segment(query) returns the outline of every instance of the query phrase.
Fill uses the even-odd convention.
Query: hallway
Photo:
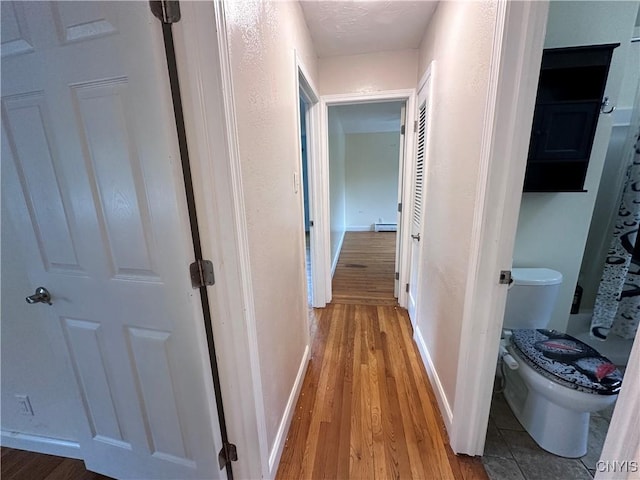
[[[393,268],[395,233],[358,233],[347,234],[334,280],[340,279],[340,295],[324,309],[314,309],[311,313],[311,334],[313,339],[311,357],[277,473],[277,479],[317,479],[321,478],[352,479],[483,479],[487,478],[480,459],[454,455],[448,444],[446,434],[430,384],[412,339],[412,328],[406,310],[394,305],[393,292]],[[368,236],[376,242],[370,245],[358,242]],[[350,289],[349,278],[355,288]]]

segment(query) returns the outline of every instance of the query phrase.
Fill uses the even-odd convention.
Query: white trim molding
[[[174,26],[174,36],[193,179],[193,185],[201,237],[203,253],[214,262],[217,284],[209,289],[209,301],[213,320],[212,324],[216,345],[222,394],[229,437],[241,453],[239,461],[232,464],[236,478],[259,478],[268,475],[268,448],[252,283],[234,99],[224,3],[220,1],[184,3],[181,8],[183,20]]]
[[[296,94],[302,92],[304,99],[308,104],[307,115],[305,121],[306,125],[307,155],[309,199],[309,218],[313,221],[313,225],[310,229],[310,247],[312,283],[312,307],[323,308],[331,299],[327,297],[326,278],[328,276],[327,267],[330,263],[330,247],[326,243],[326,239],[330,234],[330,227],[323,219],[328,216],[324,213],[325,204],[322,200],[322,190],[327,172],[322,164],[321,147],[321,130],[320,99],[313,81],[299,55],[294,51]],[[300,129],[300,120],[299,102],[296,102],[297,124]],[[304,197],[300,194],[301,210],[304,211]],[[301,217],[301,232],[303,229],[304,217]],[[297,147],[301,156],[301,144]],[[303,265],[307,264],[306,259],[302,258]],[[302,283],[306,283],[306,278],[301,278]],[[301,235],[301,241],[304,242],[304,236]],[[303,244],[302,252],[306,251]],[[298,142],[301,136],[299,131]]]
[[[317,199],[316,207],[318,212],[318,216],[316,220],[320,221],[320,228],[316,230],[317,237],[325,256],[325,266],[328,267],[323,280],[325,293],[325,299],[328,304],[332,299],[332,289],[333,261],[331,249],[331,231],[329,165],[328,120],[328,111],[322,96],[320,98],[319,119],[319,139],[318,146],[319,160],[316,164],[319,174],[314,177],[314,188],[317,194],[316,201]]]
[[[50,437],[41,436],[3,430],[0,433],[0,444],[4,447],[41,453],[45,454],[77,459],[82,459],[79,443],[72,441]]]
[[[344,240],[346,232],[342,232],[339,239],[337,248],[336,253],[333,259],[332,258],[331,269],[331,278],[333,278],[339,259],[340,254]]]
[[[269,458],[269,478],[275,478],[285,444],[290,425],[294,415],[296,405],[302,386],[310,358],[310,347],[308,344],[305,348],[296,378],[288,399],[283,416],[277,431]]]
[[[326,216],[326,221],[328,226],[330,209],[329,200],[329,159],[328,136],[328,107],[339,105],[350,105],[364,103],[377,103],[391,101],[406,101],[406,119],[415,119],[415,109],[416,93],[415,89],[403,89],[401,90],[390,90],[361,94],[341,94],[325,95],[321,97],[321,163],[326,173],[322,187],[323,196],[323,206]],[[404,285],[409,282],[408,262],[406,258],[408,254],[410,241],[410,231],[409,227],[410,215],[404,213],[409,210],[403,209],[397,235],[400,246],[399,284]],[[410,188],[405,187],[410,184],[410,174],[413,170],[415,135],[412,128],[407,128],[404,138],[404,157],[403,186],[403,205],[408,205],[410,201]],[[400,288],[398,299],[399,306],[407,307],[407,294],[404,288]],[[327,298],[331,301],[331,277],[327,275],[326,280],[328,293]],[[327,231],[324,239],[326,243],[325,247],[330,251],[330,232]]]
[[[448,400],[442,383],[438,375],[419,327],[415,327],[413,339],[417,346],[436,398],[447,431],[451,430],[453,419],[453,414],[451,406]]]
[[[480,456],[483,452],[488,421],[499,341],[506,300],[507,286],[498,284],[499,270],[510,270],[518,216],[537,86],[537,81],[544,40],[548,2],[514,2],[500,0],[497,6],[498,10],[491,63],[490,79],[481,149],[480,166],[471,242],[470,267],[467,283],[459,352],[452,426],[449,432],[452,449],[457,453]]]

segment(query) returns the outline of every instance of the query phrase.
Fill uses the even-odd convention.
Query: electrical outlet
[[[30,401],[29,396],[27,395],[15,395],[18,405],[19,411],[22,415],[33,416],[34,414]]]

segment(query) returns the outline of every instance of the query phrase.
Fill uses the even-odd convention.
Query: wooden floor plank
[[[366,473],[364,468],[363,449],[363,441],[361,435],[361,425],[363,421],[361,413],[361,380],[362,350],[361,346],[363,333],[362,319],[358,309],[354,307],[354,314],[355,332],[353,348],[354,353],[353,368],[353,380],[352,387],[353,391],[352,404],[352,415],[350,424],[351,428],[350,435],[350,455],[349,478],[363,478]]]
[[[327,395],[328,386],[331,378],[334,373],[336,351],[335,347],[338,341],[336,339],[338,328],[338,322],[329,322],[328,328],[329,332],[327,339],[327,343],[324,347],[323,352],[323,361],[321,367],[320,376],[318,382],[308,435],[306,439],[305,450],[302,461],[301,478],[314,478],[314,467],[318,455],[324,456],[318,449],[320,429],[328,402],[331,400]],[[327,348],[330,344],[331,348]]]
[[[381,391],[385,385],[380,379],[379,374],[380,366],[377,361],[382,359],[378,354],[381,350],[381,343],[378,318],[376,309],[369,309],[370,317],[372,345],[370,347],[368,353],[370,389],[371,391],[371,405],[370,409],[373,445],[373,451],[375,470],[375,477],[381,479],[386,479],[390,477],[387,471],[387,464],[384,432],[383,431],[383,411],[381,398],[387,396]]]
[[[397,301],[394,297],[395,259],[395,246],[396,236],[395,232],[346,232],[332,283],[332,302],[337,303],[379,305],[396,305]]]
[[[341,479],[348,478],[351,454],[351,432],[352,404],[354,395],[353,386],[353,382],[354,374],[353,370],[354,360],[354,349],[349,347],[354,344],[354,340],[356,331],[355,322],[349,321],[344,321],[348,331],[346,339],[344,365],[344,377],[343,396],[339,422],[339,439],[337,457],[336,479]],[[352,318],[354,311],[354,306],[348,305],[346,309],[346,319]]]
[[[383,479],[419,478],[430,479],[487,479],[483,465],[474,459],[454,455],[450,448],[427,376],[411,337],[412,331],[406,310],[394,306],[340,305],[329,304],[319,319],[318,332],[330,332],[314,338],[314,351],[322,352],[321,357],[313,359],[322,363],[320,379],[315,390],[305,390],[315,383],[305,381],[299,404],[310,405],[309,395],[314,397],[309,428],[295,426],[302,418],[294,417],[276,479],[314,479],[318,478]],[[295,470],[291,466],[294,458],[302,458],[303,469]],[[315,345],[319,337],[324,342],[335,342],[319,348]],[[329,417],[327,407],[333,412]]]
[[[2,447],[1,468],[1,477],[4,479],[9,479],[20,478],[16,476],[16,472],[19,471],[23,464],[27,462],[30,457],[31,452],[20,450],[18,450]],[[44,456],[37,458],[43,458]]]
[[[313,317],[312,365],[308,369],[296,411],[309,415],[297,414],[292,423],[276,478],[280,480],[329,478],[346,479],[434,479],[487,480],[486,472],[479,459],[455,455],[451,450],[433,391],[412,336],[413,332],[406,310],[398,307],[393,296],[393,268],[395,235],[369,232],[347,232],[333,285],[333,302]],[[302,467],[294,468],[296,461]]]
[[[26,478],[30,477],[36,479],[45,478],[63,462],[64,458],[50,455],[44,455],[38,458],[34,457],[30,457],[15,474],[17,478],[22,477]]]
[[[65,459],[59,466],[46,477],[42,480],[95,480],[104,479],[107,478],[94,472],[87,471],[84,466],[83,462],[71,459]]]
[[[110,478],[87,470],[82,460],[73,459],[2,447],[0,462],[0,477],[4,480],[111,480]]]

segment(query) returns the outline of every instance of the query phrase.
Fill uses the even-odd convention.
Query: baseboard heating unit
[[[377,232],[396,232],[397,230],[397,223],[375,223],[374,226],[374,231]]]

